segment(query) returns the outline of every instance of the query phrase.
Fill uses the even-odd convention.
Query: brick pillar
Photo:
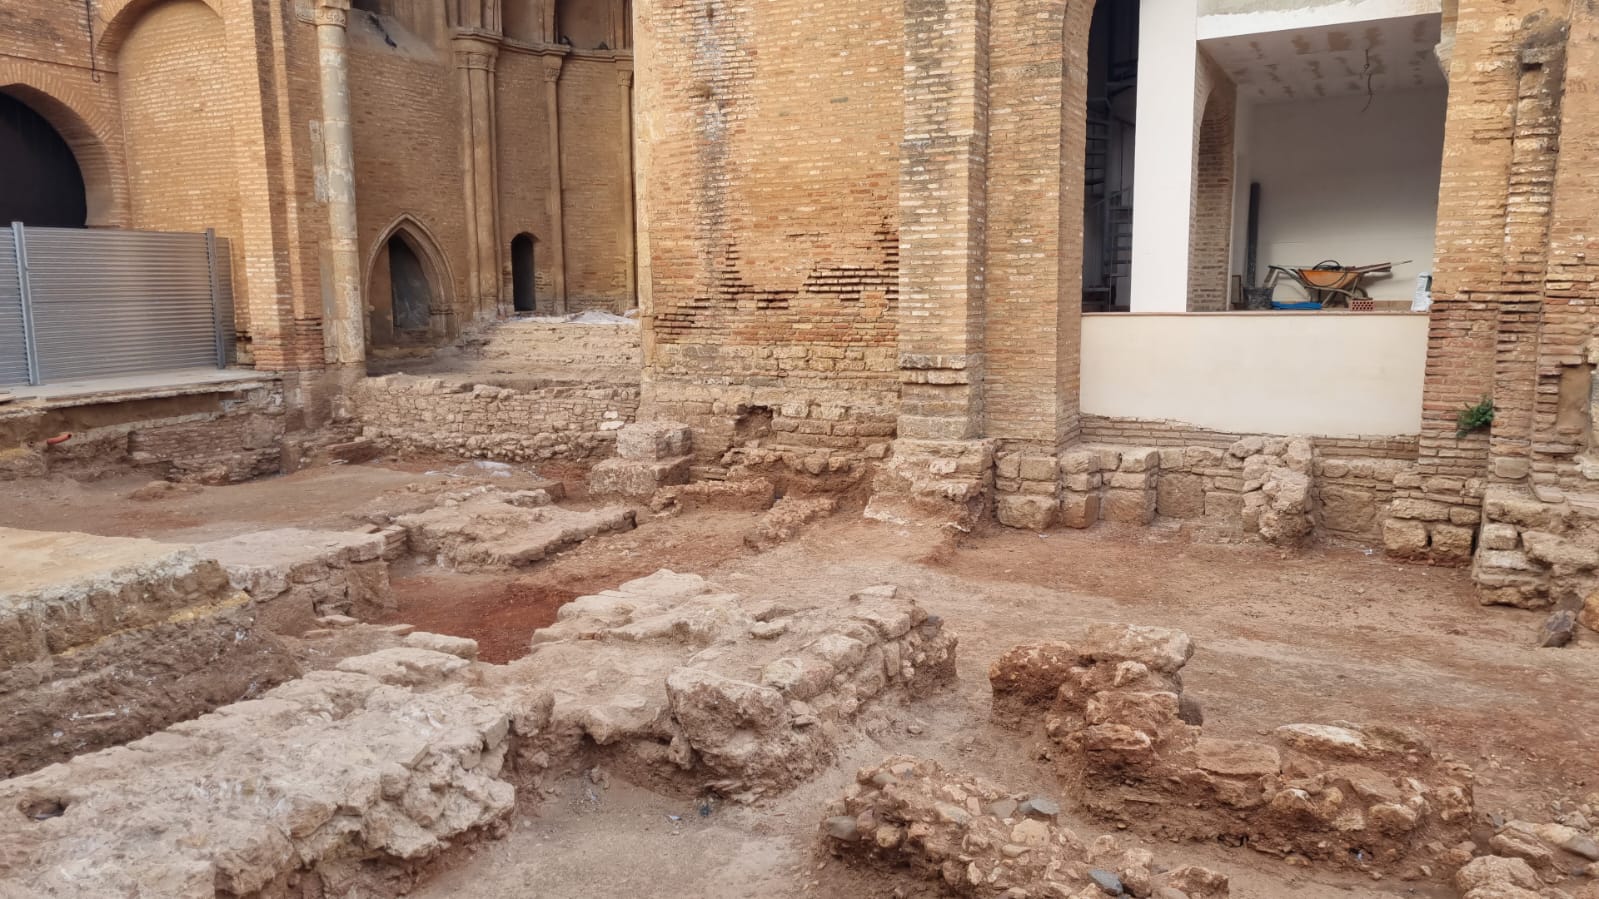
[[[992,30],[987,206],[986,259],[985,399],[986,436],[1050,453],[1075,441],[1080,431],[1079,390],[1084,184],[1086,137],[1087,48],[1094,0],[1019,0],[994,8]]]
[[[900,522],[910,516],[947,519],[963,529],[987,512],[993,480],[993,444],[984,437],[984,338],[987,204],[989,0],[905,0],[904,132],[900,150],[898,358],[901,392],[894,457],[877,477],[867,516]]]
[[[500,314],[502,253],[498,209],[497,149],[495,111],[495,70],[501,36],[493,31],[474,30],[457,31],[452,42],[461,100],[462,154],[467,216],[468,268],[468,291],[475,318],[494,318]]]
[[[899,366],[903,385],[898,430],[900,439],[965,440],[982,436],[982,405],[988,77],[988,0],[905,0],[904,132],[900,162]]]

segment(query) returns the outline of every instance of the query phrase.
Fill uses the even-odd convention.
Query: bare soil
[[[1187,629],[1200,649],[1184,673],[1187,692],[1204,703],[1208,736],[1251,738],[1287,722],[1388,722],[1412,725],[1478,770],[1478,809],[1548,821],[1553,800],[1580,800],[1599,789],[1599,636],[1585,631],[1570,650],[1534,650],[1539,615],[1478,606],[1466,571],[1396,564],[1358,549],[1320,548],[1289,556],[1261,546],[1202,543],[1177,527],[1029,533],[992,529],[949,545],[937,531],[878,525],[846,509],[778,548],[756,553],[742,543],[758,515],[702,510],[661,519],[642,512],[638,531],[597,538],[519,576],[463,575],[435,568],[397,569],[393,585],[401,605],[393,620],[478,639],[489,660],[513,659],[566,600],[662,568],[701,573],[728,589],[759,596],[848,592],[888,582],[910,592],[960,636],[958,685],[924,703],[876,707],[833,771],[781,799],[746,808],[667,797],[613,776],[553,783],[542,803],[525,803],[508,837],[464,854],[420,890],[421,897],[587,897],[628,892],[709,897],[939,895],[930,885],[829,861],[815,836],[824,803],[848,785],[856,768],[900,752],[924,755],[1017,789],[1060,795],[1047,767],[1031,758],[1031,741],[990,724],[986,667],[991,660],[1019,641],[1071,637],[1090,620],[1156,624]],[[316,471],[154,503],[123,501],[120,494],[138,483],[7,487],[0,524],[193,540],[232,529],[345,521],[350,511],[429,476],[409,466],[350,466]],[[1164,864],[1199,863],[1228,872],[1240,899],[1448,896],[1438,887],[1291,866],[1250,852],[1206,844],[1152,846]],[[1077,821],[1081,833],[1097,832],[1092,822]]]

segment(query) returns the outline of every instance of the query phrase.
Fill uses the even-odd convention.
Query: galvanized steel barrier
[[[234,352],[232,280],[228,242],[210,232],[199,234],[25,227],[17,222],[0,231],[0,386],[41,384],[111,376],[228,365]]]

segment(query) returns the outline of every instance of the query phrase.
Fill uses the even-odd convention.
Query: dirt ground
[[[1203,702],[1209,736],[1251,738],[1286,722],[1393,722],[1415,727],[1478,771],[1478,810],[1547,821],[1554,800],[1581,800],[1599,789],[1599,635],[1586,632],[1570,650],[1532,649],[1539,615],[1477,606],[1466,571],[1399,565],[1358,549],[1322,548],[1288,556],[1262,546],[1201,544],[1176,527],[1037,534],[993,529],[948,547],[936,532],[873,523],[846,509],[783,546],[759,554],[742,543],[756,520],[751,513],[702,511],[662,519],[641,512],[637,531],[602,536],[518,576],[463,575],[434,568],[395,568],[396,620],[478,639],[488,660],[512,659],[565,600],[662,568],[700,573],[728,589],[759,596],[848,592],[888,582],[908,591],[960,636],[958,685],[951,691],[913,706],[878,706],[833,772],[778,800],[744,808],[660,795],[615,777],[554,783],[544,801],[519,814],[507,839],[479,847],[421,889],[420,897],[586,897],[636,889],[653,895],[882,897],[939,895],[924,884],[851,869],[819,853],[816,828],[824,803],[848,785],[856,768],[900,752],[926,756],[1015,788],[1059,795],[1059,789],[1026,742],[988,723],[987,664],[1018,641],[1071,637],[1088,622],[1102,620],[1179,627],[1194,635],[1199,651],[1184,673],[1187,692]],[[419,480],[445,478],[426,465],[338,467],[148,503],[121,498],[140,481],[6,485],[0,525],[195,540],[290,524],[348,527],[352,513]],[[1190,843],[1152,847],[1163,864],[1199,863],[1228,872],[1239,899],[1451,895],[1435,887],[1292,867],[1242,850]]]

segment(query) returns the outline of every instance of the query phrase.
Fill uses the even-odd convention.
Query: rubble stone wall
[[[353,411],[366,436],[393,451],[431,453],[454,457],[531,463],[556,459],[584,461],[610,456],[617,431],[637,417],[639,388],[625,385],[553,386],[523,390],[439,379],[394,375],[368,379],[353,390]]]

